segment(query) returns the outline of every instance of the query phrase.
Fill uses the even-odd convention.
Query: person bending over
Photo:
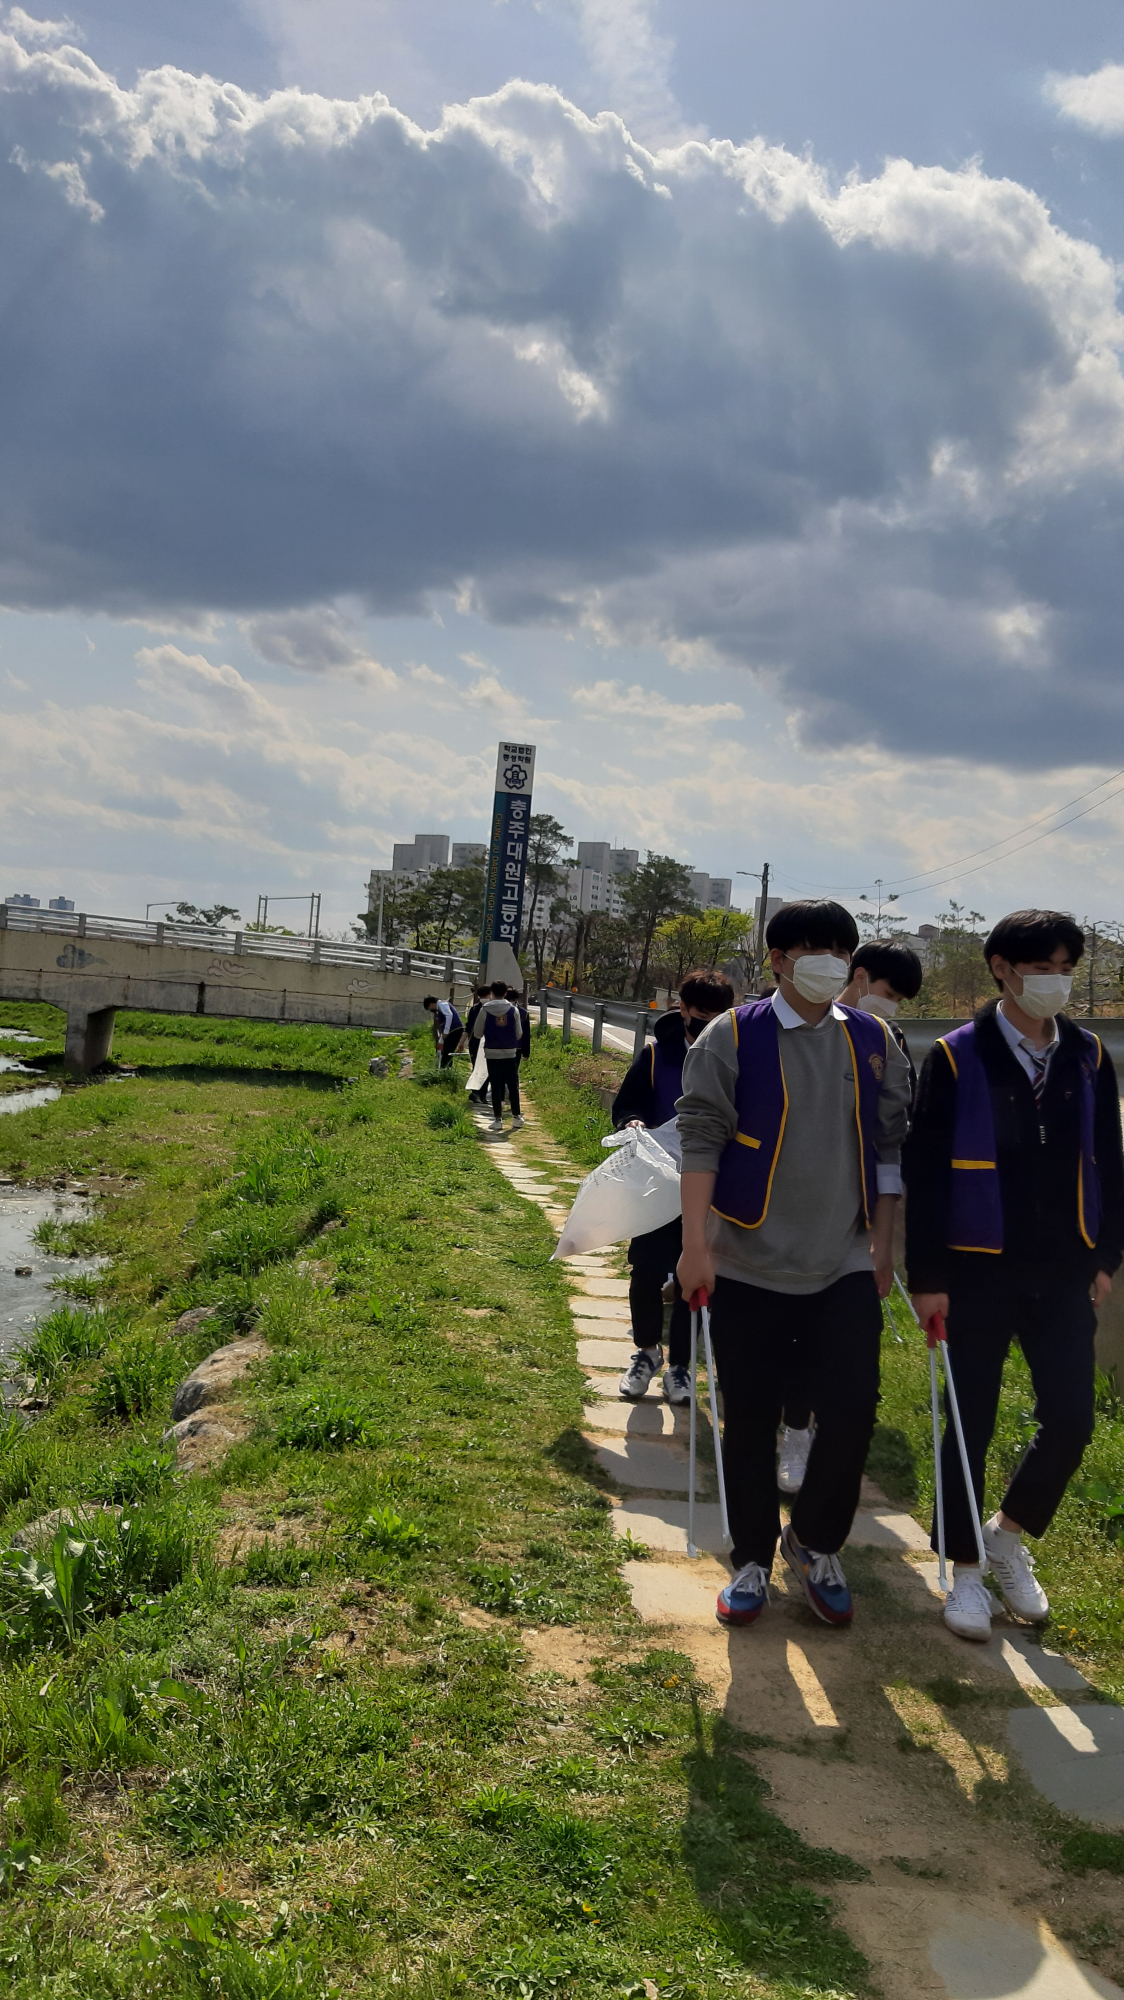
[[[894,1018],[902,1001],[915,998],[922,984],[923,970],[920,959],[910,948],[889,939],[861,944],[851,957],[849,982],[839,996],[839,1004],[874,1014],[890,1023],[890,1030],[909,1063],[911,1095],[917,1081],[906,1039]],[[778,1484],[783,1495],[794,1496],[802,1487],[811,1445],[813,1417],[806,1374],[795,1362],[785,1396],[778,1465]]]
[[[1063,1017],[1085,938],[1071,916],[1034,908],[1003,917],[982,947],[999,993],[968,1022],[937,1042],[923,1065],[904,1166],[907,1189],[906,1262],[914,1307],[923,1326],[943,1315],[977,1506],[982,1514],[986,1455],[994,1432],[1005,1359],[1016,1336],[1032,1374],[1037,1429],[982,1534],[988,1568],[1010,1612],[1036,1625],[1045,1621],[1050,1607],[1022,1538],[1043,1536],[1094,1432],[1094,1311],[1108,1295],[1124,1249],[1124,1176],[1118,1084],[1111,1059],[1094,1033]],[[993,1602],[985,1590],[957,1445],[946,1413],[942,1457],[946,1547],[954,1562],[954,1583],[942,1614],[950,1629],[965,1639],[988,1640]]]
[[[627,1253],[631,1269],[629,1298],[632,1332],[636,1350],[620,1382],[620,1396],[632,1401],[642,1398],[663,1361],[663,1289],[670,1276],[674,1290],[668,1341],[668,1366],[663,1375],[663,1394],[672,1405],[690,1402],[690,1316],[674,1272],[682,1247],[682,1220],[678,1218],[631,1240]],[[734,1005],[734,989],[720,972],[699,969],[689,974],[680,986],[677,1009],[657,1019],[654,1036],[631,1065],[614,1100],[612,1115],[615,1129],[631,1125],[654,1127],[671,1121],[682,1089],[683,1061],[688,1049],[711,1018]]]
[[[453,1056],[460,1045],[464,1030],[462,1019],[451,1001],[426,995],[422,1005],[433,1017],[434,1044],[438,1055],[438,1065],[441,1070],[451,1066]]]
[[[724,1402],[725,1465],[734,1576],[718,1595],[717,1616],[725,1624],[749,1624],[763,1612],[780,1527],[775,1438],[792,1361],[807,1371],[809,1399],[817,1420],[805,1477],[780,1546],[815,1615],[828,1624],[849,1624],[854,1607],[838,1557],[853,1522],[878,1399],[881,1304],[893,1281],[892,1234],[909,1104],[908,1065],[883,1020],[837,1004],[858,939],[853,916],[837,902],[810,900],[783,905],[770,920],[765,938],[777,987],[772,998],[739,1007],[707,1026],[686,1056],[678,1122],[682,1145],[683,1250],[677,1272],[684,1295],[711,1294],[713,1341]]]

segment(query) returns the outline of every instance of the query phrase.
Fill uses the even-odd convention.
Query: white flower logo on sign
[[[517,763],[513,763],[504,769],[504,782],[511,790],[521,790],[527,783],[527,773],[525,767]]]

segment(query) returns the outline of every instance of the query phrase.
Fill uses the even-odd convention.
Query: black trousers
[[[486,1058],[494,1119],[500,1119],[506,1090],[513,1115],[520,1116],[519,1073],[518,1057]]]
[[[670,1272],[674,1280],[674,1300],[671,1311],[668,1342],[668,1361],[671,1366],[688,1366],[690,1359],[690,1312],[674,1273],[682,1248],[682,1218],[678,1217],[665,1225],[631,1240],[627,1254],[630,1266],[629,1305],[634,1338],[638,1349],[662,1344],[664,1308],[662,1289]]]
[[[440,1047],[439,1067],[443,1069],[451,1065],[453,1056],[460,1045],[464,1029],[452,1031],[441,1038]]]
[[[1011,1479],[1001,1504],[1003,1511],[1032,1537],[1044,1534],[1083,1455],[1094,1429],[1095,1312],[1089,1297],[1087,1278],[1050,1278],[1017,1272],[977,1286],[954,1283],[949,1293],[948,1346],[977,1503],[982,1512],[986,1454],[994,1432],[1004,1365],[1013,1337],[1019,1340],[1034,1386],[1036,1431]],[[978,1558],[954,1428],[947,1402],[941,1452],[948,1556],[955,1560],[974,1564]],[[931,1545],[937,1547],[935,1517]]]
[[[754,1561],[770,1570],[780,1530],[776,1464],[776,1432],[794,1358],[805,1369],[817,1426],[802,1490],[792,1505],[791,1522],[798,1541],[820,1553],[836,1553],[846,1540],[854,1518],[879,1395],[879,1356],[882,1314],[872,1272],[845,1276],[821,1292],[806,1295],[782,1294],[719,1276],[711,1305],[711,1326],[724,1409],[724,1464],[735,1568]]]

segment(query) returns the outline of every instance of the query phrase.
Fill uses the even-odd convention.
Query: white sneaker
[[[489,1129],[495,1133],[502,1133],[504,1129],[502,1118],[496,1119],[490,1122]]]
[[[628,1368],[620,1380],[619,1392],[622,1397],[629,1400],[640,1400],[645,1394],[663,1359],[662,1347],[635,1351]]]
[[[1001,1529],[994,1517],[983,1526],[983,1538],[991,1573],[1007,1608],[1019,1618],[1034,1624],[1044,1623],[1049,1617],[1049,1600],[1034,1575],[1034,1560],[1016,1532]]]
[[[990,1640],[993,1602],[983,1583],[979,1568],[956,1565],[953,1587],[946,1600],[943,1613],[944,1622],[956,1635],[969,1640],[984,1642]]]
[[[801,1430],[782,1427],[777,1479],[779,1490],[786,1495],[797,1495],[802,1488],[814,1435],[813,1428]]]
[[[668,1403],[676,1406],[689,1405],[691,1399],[690,1370],[686,1364],[676,1364],[668,1367],[663,1374],[663,1394]]]
[[[520,1129],[525,1125],[525,1121],[523,1117],[519,1115],[514,1115],[512,1122],[512,1130]]]

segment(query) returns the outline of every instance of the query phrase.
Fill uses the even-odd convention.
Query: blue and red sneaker
[[[768,1581],[767,1573],[760,1564],[752,1562],[741,1568],[728,1584],[719,1592],[717,1600],[717,1620],[726,1625],[748,1625],[756,1620],[769,1602]]]
[[[781,1554],[799,1583],[814,1614],[825,1623],[837,1626],[849,1624],[853,1618],[853,1605],[850,1591],[837,1556],[833,1554],[818,1553],[800,1545],[789,1523],[783,1528],[781,1536]]]

